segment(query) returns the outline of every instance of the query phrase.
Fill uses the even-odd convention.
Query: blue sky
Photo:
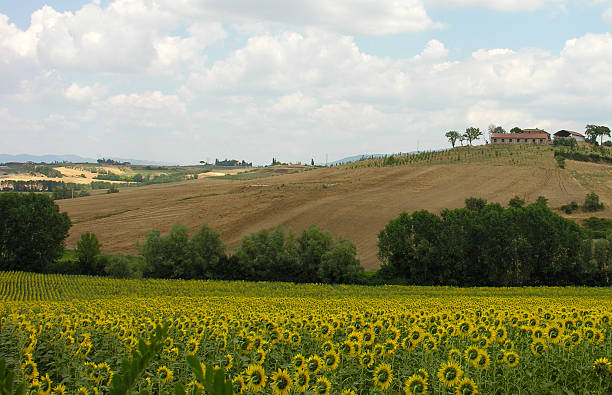
[[[273,156],[285,161],[325,161],[361,153],[404,152],[416,149],[437,149],[449,145],[443,136],[446,131],[499,124],[507,128],[514,126],[583,130],[586,123],[610,124],[612,69],[612,1],[602,0],[408,0],[387,3],[365,0],[337,0],[331,8],[329,1],[233,0],[122,0],[90,1],[0,1],[0,73],[0,135],[3,141],[2,153],[63,154],[126,157],[194,164],[203,158],[233,158],[267,164]]]

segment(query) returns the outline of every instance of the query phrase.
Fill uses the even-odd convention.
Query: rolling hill
[[[74,247],[82,232],[93,231],[101,241],[104,252],[137,253],[137,242],[142,243],[148,230],[155,229],[166,232],[178,221],[194,231],[206,223],[220,232],[224,241],[231,250],[238,247],[244,235],[264,228],[271,229],[280,225],[300,232],[311,224],[353,241],[357,245],[358,257],[366,268],[377,268],[377,235],[387,222],[401,212],[425,209],[436,212],[446,208],[462,207],[466,198],[474,196],[505,204],[516,195],[531,203],[541,195],[549,199],[549,206],[556,208],[573,200],[581,203],[586,193],[595,191],[605,203],[612,203],[612,166],[567,160],[565,169],[559,169],[553,157],[552,147],[492,147],[465,148],[396,158],[391,164],[386,158],[371,159],[329,168],[279,168],[273,171],[268,168],[234,176],[202,178],[175,183],[123,189],[117,194],[101,195],[58,201],[60,208],[68,213],[74,224],[67,243],[69,248]],[[612,210],[608,208],[597,215],[612,218]],[[585,212],[570,216],[577,220],[591,216]]]

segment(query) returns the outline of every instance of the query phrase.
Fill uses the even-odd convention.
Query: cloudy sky
[[[484,130],[491,122],[506,127],[539,127],[552,132],[561,129],[583,130],[587,123],[612,125],[612,0],[333,0],[46,0],[0,0],[0,153],[75,154],[90,157],[122,157],[182,163],[218,158],[236,158],[263,164],[275,157],[283,161],[330,161],[355,154],[400,152],[447,147],[444,132],[474,126]]]

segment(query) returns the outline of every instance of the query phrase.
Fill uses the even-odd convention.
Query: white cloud
[[[89,102],[93,100],[101,98],[105,94],[107,89],[103,86],[97,83],[92,86],[86,86],[88,85],[81,86],[76,83],[71,83],[65,91],[65,96],[69,99],[78,102]]]
[[[168,127],[176,123],[180,117],[184,116],[186,112],[186,106],[177,95],[165,95],[159,91],[150,91],[140,94],[135,93],[114,95],[102,101],[93,104],[94,109],[101,114],[108,124],[116,125],[124,123],[153,128]]]
[[[457,7],[480,7],[503,11],[519,12],[522,11],[533,11],[544,8],[549,7],[564,9],[567,3],[567,0],[427,0],[431,3],[444,6]]]
[[[277,0],[263,0],[255,2],[248,0],[231,1],[219,0],[184,0],[180,2],[173,0],[160,0],[165,6],[184,15],[197,15],[205,18],[214,15],[237,26],[245,26],[244,31],[261,33],[261,24],[265,23],[279,26],[316,27],[344,34],[381,35],[421,31],[443,26],[441,24],[433,22],[427,14],[422,0],[387,1],[383,2],[372,0],[297,0],[293,1]]]
[[[602,15],[602,17],[607,23],[612,24],[612,7],[610,7],[606,9]]]
[[[442,42],[434,39],[429,41],[424,49],[420,54],[415,56],[416,59],[430,60],[434,60],[443,58],[448,55],[449,51]]]

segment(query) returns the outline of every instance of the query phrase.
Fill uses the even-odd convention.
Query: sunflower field
[[[27,393],[58,394],[107,394],[124,358],[138,354],[139,339],[147,341],[162,326],[167,329],[158,352],[143,368],[132,389],[133,393],[144,391],[155,394],[174,393],[179,382],[189,394],[203,393],[202,385],[187,362],[190,356],[225,373],[235,393],[261,394],[543,394],[604,394],[612,392],[612,290],[608,288],[470,288],[380,286],[376,287],[307,284],[160,280],[121,280],[105,278],[2,272],[0,276],[0,357],[14,373],[13,382],[24,385]]]

